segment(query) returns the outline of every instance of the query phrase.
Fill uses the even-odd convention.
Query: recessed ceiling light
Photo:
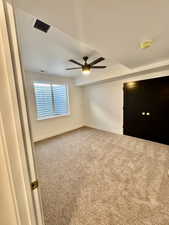
[[[141,49],[145,49],[151,47],[153,43],[153,41],[152,40],[148,40],[146,41],[145,41],[141,43],[140,42],[140,47]]]

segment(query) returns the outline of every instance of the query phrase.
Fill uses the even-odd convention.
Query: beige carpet
[[[36,150],[38,157],[38,165],[40,182],[46,225],[169,225],[169,178],[168,174],[169,164],[169,146],[155,143],[131,137],[113,134],[106,132],[88,128],[83,128],[76,131],[54,138],[36,144]]]

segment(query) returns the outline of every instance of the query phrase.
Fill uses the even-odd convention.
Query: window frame
[[[60,117],[69,116],[71,115],[70,108],[70,91],[69,84],[66,82],[60,82],[44,81],[34,81],[32,82],[33,92],[34,102],[36,117],[37,121],[39,121],[49,119]],[[37,108],[36,101],[35,87],[34,86],[35,83],[44,84],[48,84],[52,86],[53,85],[65,85],[66,89],[67,100],[67,104],[68,112],[66,114],[58,115],[46,116],[42,118],[38,118]],[[53,92],[52,95],[52,107],[54,107],[53,96]]]

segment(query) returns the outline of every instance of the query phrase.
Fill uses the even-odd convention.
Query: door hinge
[[[31,185],[31,189],[34,190],[37,188],[38,188],[39,184],[38,180],[36,180],[32,182]]]

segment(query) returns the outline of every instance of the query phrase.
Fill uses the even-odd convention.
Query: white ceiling
[[[16,0],[17,6],[27,12],[25,20],[21,17],[21,23],[23,39],[23,51],[25,55],[25,63],[30,68],[30,64],[37,69],[42,67],[52,73],[69,76],[78,74],[67,73],[63,72],[63,67],[67,66],[66,61],[73,57],[78,60],[85,54],[93,56],[102,56],[108,59],[107,63],[110,67],[102,73],[112,72],[114,67],[116,72],[118,66],[127,72],[136,68],[169,59],[169,47],[168,43],[169,37],[169,28],[168,24],[169,18],[169,0],[127,0],[123,1],[117,0],[65,0],[59,1],[47,0]],[[45,34],[37,33],[32,29],[33,17],[29,15],[37,17],[54,26],[53,27],[46,38]],[[151,48],[145,50],[139,49],[139,43],[148,39],[152,39],[154,43]],[[28,59],[33,62],[27,63]]]
[[[68,35],[60,31],[56,28],[52,26],[47,33],[42,32],[32,27],[35,23],[36,17],[33,16],[27,13],[22,10],[18,9],[16,15],[19,31],[21,43],[22,55],[23,64],[25,69],[31,71],[35,72],[39,72],[43,70],[47,73],[61,76],[74,77],[78,75],[82,76],[81,70],[70,71],[66,71],[65,68],[74,67],[79,67],[67,61],[70,59],[75,59],[78,61],[83,62],[82,57],[86,55],[89,56],[89,60],[94,59],[99,56],[99,53],[85,44],[79,41],[74,39]],[[106,60],[106,65],[110,65],[110,60]]]

